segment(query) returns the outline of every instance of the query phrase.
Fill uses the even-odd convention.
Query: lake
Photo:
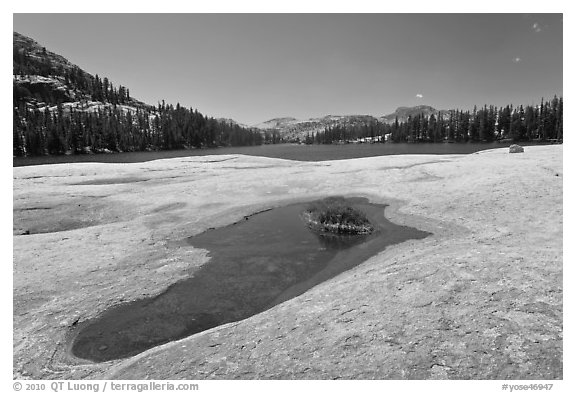
[[[87,155],[20,157],[13,158],[13,167],[35,165],[81,162],[124,163],[142,162],[160,159],[194,156],[238,154],[303,161],[322,161],[390,155],[421,154],[468,154],[483,150],[509,147],[509,143],[394,143],[372,144],[320,145],[307,145],[285,144],[238,147],[228,147],[205,149],[118,153]],[[519,144],[525,146],[543,144],[537,142],[523,143]]]

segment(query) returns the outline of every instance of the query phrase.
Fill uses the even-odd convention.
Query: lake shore
[[[390,155],[423,154],[469,154],[479,151],[509,146],[511,142],[466,142],[444,143],[388,143],[336,144],[314,144],[310,145],[290,143],[274,144],[251,146],[225,147],[173,150],[146,151],[134,152],[115,152],[95,154],[38,156],[24,157],[13,157],[13,167],[39,165],[83,162],[88,163],[131,163],[144,162],[161,159],[192,157],[215,155],[241,155],[285,159],[299,161],[321,161],[338,160]],[[524,146],[537,146],[548,145],[552,142],[533,142],[520,142]]]
[[[406,155],[373,157],[336,161],[306,162],[238,155],[198,156],[126,164],[82,163],[19,167],[13,169],[14,339],[14,376],[18,378],[51,379],[333,379],[561,379],[563,331],[562,300],[562,145],[525,147],[525,153],[509,154],[507,148],[484,151],[469,155]],[[299,296],[245,320],[228,324],[152,349],[132,358],[96,364],[70,357],[67,350],[78,326],[116,304],[158,294],[170,285],[195,273],[208,259],[206,251],[187,246],[184,239],[214,227],[230,224],[258,211],[298,201],[312,200],[333,195],[369,197],[370,202],[388,204],[385,213],[392,222],[434,233],[429,238],[398,244]]]

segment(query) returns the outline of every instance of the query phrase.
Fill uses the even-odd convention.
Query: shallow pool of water
[[[352,267],[356,266],[391,245],[410,239],[421,239],[431,234],[409,227],[395,225],[384,217],[385,205],[373,204],[362,198],[348,198],[348,202],[364,212],[377,229],[373,234],[361,236],[320,235],[308,229],[301,215],[309,203],[299,203],[274,209],[253,215],[242,221],[225,227],[208,231],[185,240],[190,246],[209,250],[210,260],[190,278],[176,283],[158,296],[120,305],[105,312],[98,318],[81,326],[72,345],[72,355],[97,362],[129,357],[158,345],[185,337],[219,325],[247,318],[292,298]]]

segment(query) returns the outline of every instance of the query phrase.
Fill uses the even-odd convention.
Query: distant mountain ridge
[[[254,125],[254,127],[265,130],[269,129],[284,128],[295,124],[299,122],[299,120],[293,117],[284,117],[282,118],[277,118],[271,119],[261,123]]]
[[[384,116],[378,117],[370,115],[327,115],[322,117],[300,120],[293,117],[282,117],[272,119],[253,125],[254,128],[270,131],[278,131],[282,137],[289,140],[293,140],[297,139],[302,140],[309,134],[313,134],[317,132],[321,132],[330,127],[343,127],[366,126],[378,122],[389,124],[393,124],[397,118],[399,122],[406,122],[408,118],[423,115],[427,117],[431,115],[447,117],[450,112],[445,110],[438,110],[430,106],[424,105],[410,107],[399,107],[392,113]]]
[[[438,110],[430,106],[426,105],[419,105],[412,107],[398,107],[393,113],[383,116],[379,118],[380,121],[388,124],[392,124],[397,118],[399,122],[406,122],[409,117],[414,117],[419,115],[423,115],[427,117],[431,116],[432,114],[437,117],[440,115],[445,116],[451,112],[447,110]]]
[[[284,117],[271,119],[261,123],[256,124],[252,127],[262,130],[279,132],[282,137],[286,140],[304,140],[308,134],[312,134],[323,131],[329,127],[344,126],[348,127],[353,126],[364,126],[378,120],[372,115],[327,115],[322,117],[300,120],[293,117]]]

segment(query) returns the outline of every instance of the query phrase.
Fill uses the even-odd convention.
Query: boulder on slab
[[[522,153],[524,152],[524,148],[521,146],[516,144],[512,144],[509,148],[509,153]]]

